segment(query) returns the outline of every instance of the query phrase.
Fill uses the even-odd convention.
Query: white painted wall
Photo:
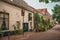
[[[9,12],[9,30],[13,30],[15,29],[11,26],[17,23],[16,22],[16,21],[20,21],[20,26],[21,24],[20,28],[23,28],[23,24],[22,26],[23,20],[23,16],[21,16],[21,8],[16,7],[12,5],[5,3],[1,1],[0,2],[0,11],[3,11],[3,8],[8,14]],[[25,10],[24,23],[27,23],[25,22],[30,23],[30,20],[29,22],[28,19],[28,15],[29,11]],[[33,20],[31,22],[32,22],[32,26],[34,29],[34,19],[31,19]],[[35,18],[33,16],[33,12],[32,15],[33,18]],[[29,24],[29,28],[30,30],[30,26]]]

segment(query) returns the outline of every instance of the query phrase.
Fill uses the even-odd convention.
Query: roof
[[[37,10],[41,15],[43,11],[45,14],[47,12],[47,8],[42,8],[44,9],[37,9]]]
[[[33,12],[33,9],[30,7],[29,6],[25,1],[21,0],[0,0],[2,1],[15,5],[26,9]]]
[[[48,18],[52,17],[51,16],[47,10],[47,8],[42,8],[44,9],[37,9],[38,13],[41,15],[43,15],[43,17],[48,19]],[[43,13],[44,11],[44,15]]]
[[[38,12],[37,9],[33,8],[35,7],[30,6],[28,6],[32,8],[34,12]]]

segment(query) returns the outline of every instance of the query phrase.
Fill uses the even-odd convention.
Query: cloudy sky
[[[23,0],[28,3],[27,4],[37,9],[46,8],[47,8],[49,13],[52,14],[51,8],[52,10],[53,8],[56,4],[60,4],[60,2],[52,3],[44,4],[46,3],[40,3],[39,0]]]

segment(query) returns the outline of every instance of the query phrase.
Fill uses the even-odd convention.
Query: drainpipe
[[[24,15],[23,17],[23,36],[24,34]]]
[[[24,34],[24,15],[25,11],[22,7],[22,11],[23,15],[22,14],[23,18],[23,36]]]

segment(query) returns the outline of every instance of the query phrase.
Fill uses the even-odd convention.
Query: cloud
[[[60,4],[60,2],[52,3],[47,3],[49,4],[42,3],[37,0],[23,0],[29,4],[27,5],[30,5],[35,8],[38,9],[43,8],[47,8],[50,14],[52,14],[51,8],[52,10],[53,8],[56,4]]]

